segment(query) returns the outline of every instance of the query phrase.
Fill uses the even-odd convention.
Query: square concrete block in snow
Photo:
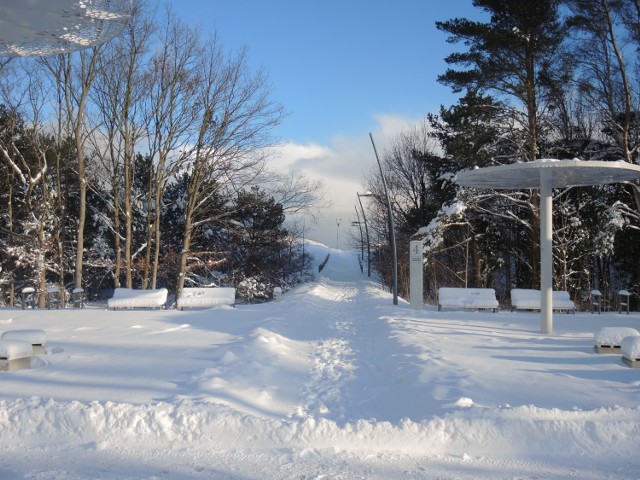
[[[633,368],[640,368],[640,336],[632,336],[626,337],[622,340],[621,345],[622,358],[624,362],[628,365]]]
[[[25,358],[30,358],[32,354],[32,346],[30,343],[19,340],[10,340],[0,339],[0,361],[10,361]]]

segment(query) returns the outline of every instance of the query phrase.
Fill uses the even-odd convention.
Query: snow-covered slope
[[[330,260],[316,280],[284,295],[284,302],[193,311],[19,310],[0,311],[0,332],[15,329],[45,329],[48,354],[34,359],[32,369],[0,373],[0,479],[101,479],[428,478],[468,479],[477,478],[638,478],[640,426],[640,371],[624,366],[619,356],[593,353],[593,332],[602,326],[638,327],[640,315],[556,315],[556,335],[538,335],[539,315],[527,313],[437,312],[430,306],[416,313],[404,301],[393,307],[388,291],[361,275],[356,255],[309,244],[318,264],[330,252]]]

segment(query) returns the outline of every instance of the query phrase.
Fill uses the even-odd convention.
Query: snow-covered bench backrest
[[[17,340],[29,343],[31,345],[42,346],[46,345],[46,334],[44,330],[40,329],[22,329],[20,330],[10,330],[3,332],[0,336],[0,340]]]
[[[183,289],[177,300],[177,306],[179,309],[191,307],[211,307],[221,305],[228,305],[230,306],[235,304],[235,288],[229,287],[215,287],[211,288],[183,288]]]
[[[518,309],[541,309],[541,294],[540,290],[534,289],[511,289],[511,303],[513,308]],[[552,291],[552,304],[554,309],[574,309],[575,307],[574,303],[570,298],[568,291]]]
[[[605,345],[615,347],[619,347],[621,344],[623,339],[629,336],[640,336],[640,332],[634,328],[628,327],[602,327],[594,333],[594,339],[596,346],[600,346]]]
[[[496,298],[495,290],[491,288],[467,288],[441,287],[438,291],[438,306],[465,308],[487,308],[494,309],[498,308],[498,302]]]
[[[161,308],[166,304],[168,292],[166,288],[157,289],[143,290],[124,288],[115,288],[113,297],[107,300],[107,307],[111,309],[122,308]]]

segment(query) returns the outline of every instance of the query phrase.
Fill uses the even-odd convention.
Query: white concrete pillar
[[[552,288],[553,274],[552,229],[552,187],[553,183],[552,172],[550,168],[542,168],[540,172],[540,244],[541,251],[540,253],[541,297],[541,334],[551,334],[553,330]]]
[[[423,247],[421,241],[410,241],[410,303],[411,309],[420,310],[423,306]]]

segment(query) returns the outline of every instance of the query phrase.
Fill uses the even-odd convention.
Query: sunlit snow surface
[[[358,478],[527,479],[606,478],[637,479],[640,468],[640,370],[625,367],[619,355],[599,355],[594,352],[594,332],[605,326],[639,328],[640,314],[555,315],[555,335],[540,335],[538,313],[438,311],[431,306],[414,312],[402,301],[394,307],[389,292],[361,275],[356,256],[310,244],[318,263],[330,252],[331,258],[316,281],[285,293],[283,303],[222,307],[201,311],[107,311],[94,306],[83,310],[0,310],[0,332],[21,329],[44,329],[47,336],[47,354],[35,358],[31,369],[0,373],[0,479],[354,479]]]

